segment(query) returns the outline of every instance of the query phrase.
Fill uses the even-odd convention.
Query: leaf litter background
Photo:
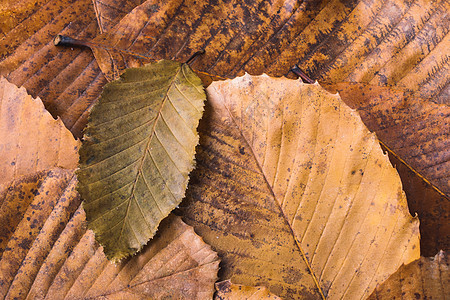
[[[405,154],[398,155],[448,195],[448,120],[448,106],[432,103],[448,103],[448,13],[449,1],[372,2],[315,2],[278,2],[265,5],[255,1],[251,4],[226,2],[193,4],[186,2],[169,2],[166,7],[173,14],[149,35],[136,24],[129,32],[141,35],[141,39],[152,46],[152,52],[142,52],[152,58],[173,58],[183,61],[199,48],[205,47],[207,53],[196,60],[192,67],[220,76],[232,76],[247,71],[253,74],[267,72],[272,75],[284,75],[295,62],[312,78],[331,82],[352,81],[391,86],[401,91],[401,97],[392,97],[391,89],[378,99],[385,107],[356,102],[352,105],[369,118],[375,120],[375,128],[389,121],[397,126],[393,130],[392,144],[386,143],[393,151],[403,150]],[[127,1],[127,6],[95,1],[96,12],[90,1],[61,2],[57,1],[17,3],[16,18],[12,18],[9,8],[0,11],[7,21],[2,26],[0,71],[13,83],[24,86],[33,96],[40,96],[53,116],[59,116],[75,136],[79,136],[86,122],[87,112],[97,97],[106,81],[92,55],[88,50],[52,47],[52,39],[57,33],[87,40],[94,38],[99,32],[94,15],[109,21],[109,25],[102,24],[104,33],[125,15],[124,11],[119,12],[114,7],[133,9],[133,3]],[[423,216],[421,231],[423,237],[434,236],[426,246],[422,243],[422,253],[432,257],[439,249],[448,249],[448,196],[437,193],[405,166],[406,171],[400,174],[413,174],[408,179],[402,178],[409,196],[411,211]],[[143,9],[156,18],[167,14],[158,12],[161,3],[148,1]],[[417,140],[405,128],[411,128],[411,124],[418,124],[424,143],[415,144]],[[417,118],[409,118],[409,103],[412,98],[417,98]],[[227,18],[216,25],[218,6]],[[397,113],[393,113],[396,103],[391,103],[393,98],[399,103]],[[205,32],[205,28],[216,30],[215,34]],[[434,226],[423,228],[427,221]],[[432,205],[422,199],[433,199]],[[430,109],[420,109],[425,103]],[[415,197],[418,193],[429,198]],[[104,42],[105,35],[97,39]],[[422,160],[426,167],[419,167]],[[425,187],[418,189],[418,182]],[[195,21],[186,24],[186,19]],[[356,19],[359,27],[354,26]]]

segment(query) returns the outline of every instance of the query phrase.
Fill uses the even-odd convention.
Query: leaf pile
[[[219,261],[216,253],[195,234],[192,228],[183,223],[180,218],[172,216],[165,220],[159,233],[153,240],[152,244],[145,247],[140,255],[124,261],[116,265],[109,263],[100,246],[95,242],[94,233],[88,230],[84,212],[80,205],[82,200],[76,190],[77,180],[73,169],[56,168],[59,162],[56,158],[63,157],[70,161],[77,160],[78,154],[71,147],[63,152],[58,148],[59,142],[53,139],[48,147],[54,150],[45,152],[46,157],[51,163],[45,166],[50,169],[36,172],[32,170],[22,176],[18,175],[13,178],[0,189],[0,220],[3,224],[0,230],[0,299],[45,298],[54,299],[129,298],[140,299],[174,297],[180,299],[211,298],[214,292],[214,283],[217,279],[217,274]],[[42,104],[39,99],[34,99],[2,79],[3,89],[15,92],[16,103],[7,102],[11,97],[10,93],[3,93],[0,103],[9,103],[9,112],[13,115],[22,115],[24,106],[28,108],[28,122],[32,124],[43,122],[50,123],[49,128],[60,128],[57,133],[68,138],[67,145],[77,144],[67,129],[62,126],[61,122],[53,120],[48,113],[42,110]],[[26,137],[35,131],[32,127],[24,127],[21,122],[10,123],[9,131],[20,130]],[[18,157],[23,157],[34,149],[33,145],[24,144],[11,151]],[[0,115],[0,124],[11,115]]]
[[[234,1],[72,0],[19,0],[0,7],[0,85],[0,222],[0,298],[143,299],[151,298],[212,299],[215,285],[215,299],[344,298],[350,299],[445,298],[449,279],[447,254],[450,244],[448,159],[449,119],[449,1],[361,1]],[[264,74],[294,78],[290,70],[295,65],[307,82],[321,81],[308,86],[297,80],[245,74]],[[70,134],[80,138],[90,115],[77,165],[79,144]],[[200,233],[170,213],[185,198],[176,212]],[[192,68],[183,63],[200,49],[205,53],[188,61]],[[197,74],[208,88],[204,116],[205,93]]]

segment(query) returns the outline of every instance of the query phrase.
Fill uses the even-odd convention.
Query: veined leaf
[[[231,78],[246,72],[253,74],[267,73],[274,76],[286,75],[295,63],[312,78],[326,82],[352,81],[383,85],[401,86],[423,98],[438,102],[448,101],[448,50],[450,43],[448,32],[450,3],[445,0],[432,1],[414,0],[382,1],[326,1],[322,0],[290,1],[275,0],[270,2],[261,0],[233,2],[227,1],[183,1],[177,0],[159,1],[147,0],[129,13],[113,28],[91,40],[91,47],[99,65],[107,78],[113,78],[128,66],[135,66],[150,59],[173,59],[183,61],[202,48],[207,52],[192,65],[200,71]],[[129,5],[127,0],[124,7]]]
[[[84,200],[83,206],[86,212],[89,227],[95,232],[97,241],[102,244],[109,259],[118,260],[140,250],[155,233],[160,222],[164,218],[179,204],[184,196],[189,174],[194,165],[195,147],[198,142],[197,125],[202,115],[205,96],[200,80],[187,65],[171,61],[160,61],[140,68],[127,70],[119,80],[106,85],[98,104],[93,108],[80,152],[80,168],[78,172],[79,184],[78,189]]]
[[[70,132],[65,127],[59,118],[55,120],[45,109],[43,104],[39,98],[33,99],[23,87],[19,88],[2,77],[0,79],[0,186],[23,175],[56,167],[73,169],[77,166],[79,141],[75,140]]]
[[[306,85],[294,80],[247,75],[236,79],[213,83],[207,90],[209,103],[199,130],[201,137],[197,155],[198,166],[193,173],[182,211],[186,221],[222,256],[222,280],[231,279],[234,283],[250,286],[267,286],[271,292],[283,298],[298,298],[361,299],[369,296],[377,284],[382,282],[404,263],[408,263],[419,257],[419,220],[410,215],[398,175],[381,149],[375,134],[369,132],[356,112],[344,104],[337,95],[330,94],[317,85]]]
[[[423,257],[409,264],[400,267],[399,270],[389,277],[385,282],[378,286],[369,298],[370,300],[381,299],[434,299],[446,299],[450,293],[450,271],[448,257],[446,252],[441,251],[433,257]]]
[[[54,169],[24,176],[11,182],[6,190],[0,190],[0,200],[8,205],[2,205],[0,212],[1,227],[0,238],[2,245],[0,249],[0,299],[159,299],[170,296],[180,299],[211,299],[214,292],[214,283],[217,279],[219,261],[215,252],[197,236],[192,228],[181,221],[179,217],[172,216],[164,220],[160,234],[156,236],[151,244],[146,246],[140,254],[118,264],[111,264],[104,255],[103,250],[95,241],[93,232],[87,229],[84,211],[80,207],[80,198],[75,188],[77,182],[73,170]],[[10,222],[12,213],[16,214],[16,222]],[[20,212],[14,209],[20,205]]]
[[[108,0],[94,0],[92,1],[94,8],[95,14],[98,22],[99,28],[101,33],[106,32],[110,30],[127,14],[134,8],[143,2],[145,0],[128,0],[124,1]]]

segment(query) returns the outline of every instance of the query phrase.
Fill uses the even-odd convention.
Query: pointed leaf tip
[[[155,233],[159,224],[181,201],[184,196],[189,174],[194,166],[195,147],[199,139],[196,129],[203,112],[204,101],[206,97],[200,80],[187,65],[165,60],[138,68],[128,69],[119,79],[106,85],[98,104],[93,108],[80,152],[80,168],[77,173],[79,180],[78,190],[82,196],[89,226],[96,234],[96,239],[102,244],[109,259],[119,260],[140,250]]]

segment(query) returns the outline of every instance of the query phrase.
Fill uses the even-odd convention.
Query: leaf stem
[[[91,47],[92,45],[93,44],[87,41],[75,39],[67,36],[61,35],[57,35],[54,39],[54,45],[57,46],[62,46],[75,47],[73,46],[80,47]]]
[[[313,80],[309,77],[301,70],[297,64],[296,64],[289,70],[301,78],[304,83],[312,84],[316,81]]]

